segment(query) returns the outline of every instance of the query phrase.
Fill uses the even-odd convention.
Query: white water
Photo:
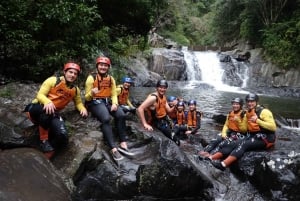
[[[241,93],[249,93],[245,91],[240,87],[235,87],[224,84],[222,80],[224,71],[222,67],[218,57],[217,52],[209,51],[202,52],[198,51],[191,52],[186,49],[188,48],[183,48],[182,52],[184,53],[184,57],[187,64],[188,78],[189,82],[186,86],[186,88],[190,88],[194,86],[195,83],[199,82],[208,84],[212,86],[219,91],[223,91]],[[247,79],[247,72],[244,72],[244,74],[239,74],[240,78],[245,81],[243,81],[243,88],[246,84]],[[201,76],[196,77],[200,72]]]

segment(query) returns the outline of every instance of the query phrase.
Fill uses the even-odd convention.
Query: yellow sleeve
[[[127,98],[127,105],[131,107],[134,107],[131,102],[129,98]]]
[[[93,99],[92,92],[93,87],[94,79],[92,75],[89,75],[86,80],[85,85],[85,100],[87,101],[91,101]]]
[[[84,109],[86,109],[82,102],[80,89],[77,87],[76,88],[77,92],[76,95],[73,100],[74,100],[75,106],[79,112],[83,110]]]
[[[225,122],[222,130],[221,135],[222,138],[226,138],[227,137],[228,125],[228,114],[226,117],[226,121]]]
[[[262,127],[268,130],[272,131],[276,131],[276,124],[271,111],[267,109],[264,109],[261,111],[260,118],[258,118],[256,122]]]
[[[122,87],[116,87],[116,92],[118,97],[120,94],[122,89],[120,88]]]
[[[117,96],[116,85],[115,79],[111,76],[111,96],[112,104],[118,104],[118,100]]]
[[[245,114],[244,117],[238,122],[238,126],[241,133],[246,133],[247,131],[247,118]]]
[[[55,76],[51,77],[50,77],[43,82],[38,92],[36,98],[31,102],[34,103],[40,103],[45,105],[46,104],[50,103],[51,101],[48,97],[47,99],[48,94],[52,87],[54,87],[57,79],[57,77],[53,77]]]

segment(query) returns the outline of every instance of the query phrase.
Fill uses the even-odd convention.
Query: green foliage
[[[124,73],[124,69],[127,65],[127,59],[140,50],[148,49],[147,36],[150,29],[155,27],[158,33],[175,41],[182,45],[222,45],[240,39],[244,40],[258,46],[264,46],[273,62],[285,68],[299,66],[299,7],[299,0],[250,0],[125,0],[45,0],[41,1],[25,0],[8,0],[0,2],[0,73],[15,79],[30,79],[34,81],[41,81],[53,73],[61,71],[63,64],[69,60],[77,61],[83,70],[83,76],[95,68],[94,64],[95,58],[101,55],[109,56],[113,62],[112,72],[119,79]],[[262,6],[267,6],[264,10]]]
[[[264,41],[263,45],[267,52],[267,54],[275,64],[282,68],[287,69],[292,68],[299,67],[300,59],[299,57],[300,53],[299,45],[300,45],[300,25],[299,21],[291,21],[288,23],[278,23],[274,24],[270,27],[264,31]]]

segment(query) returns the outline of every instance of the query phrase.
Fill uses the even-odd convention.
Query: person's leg
[[[126,127],[126,116],[123,110],[119,107],[118,107],[117,111],[111,112],[111,114],[114,118],[116,127],[120,140],[121,144],[123,142],[125,142],[126,145],[127,138]],[[122,147],[125,148],[127,148],[127,144],[126,147]]]
[[[101,129],[106,140],[108,144],[108,145],[111,149],[116,148],[116,147],[113,136],[112,128],[110,124],[111,118],[110,114],[105,104],[104,103],[100,103],[98,104],[89,106],[90,111],[94,117],[95,116],[101,123]]]
[[[166,121],[158,121],[156,124],[157,129],[158,129],[167,137],[172,140],[179,146],[180,146],[180,141],[178,137],[174,134],[173,136],[172,134],[172,130],[169,125]]]
[[[213,164],[215,167],[220,169],[223,170],[227,167],[228,167],[234,162],[241,158],[246,151],[264,149],[265,147],[265,142],[264,144],[263,140],[259,139],[256,137],[252,137],[244,140],[239,141],[239,142],[236,147],[230,154],[226,159],[219,163],[219,162]]]
[[[65,124],[64,120],[60,116],[56,116],[56,117],[52,119],[50,127],[50,141],[52,145],[56,148],[66,147],[68,144],[68,133]]]
[[[220,136],[217,136],[217,138],[210,141],[210,143],[206,146],[205,146],[203,151],[201,151],[198,153],[199,155],[204,157],[208,157],[210,156],[212,151],[214,150],[214,153],[218,152],[219,150],[218,148],[220,144],[223,140],[224,139]]]
[[[110,147],[112,155],[115,160],[119,160],[123,159],[122,155],[118,152],[117,147],[115,143],[113,134],[112,127],[110,123],[111,118],[110,114],[109,109],[104,103],[101,103],[97,104],[91,105],[90,104],[89,109],[93,116],[94,116],[102,123],[101,125],[101,129],[105,139],[107,142],[109,147]]]

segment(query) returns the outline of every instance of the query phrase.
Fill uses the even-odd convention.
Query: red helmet
[[[69,69],[74,69],[78,71],[79,74],[81,70],[79,65],[75,63],[69,62],[71,63],[67,63],[64,65],[64,69],[63,70],[65,71]]]
[[[100,63],[104,63],[110,66],[111,66],[111,62],[109,58],[102,56],[101,56],[97,58],[96,61],[96,65],[98,65]]]

